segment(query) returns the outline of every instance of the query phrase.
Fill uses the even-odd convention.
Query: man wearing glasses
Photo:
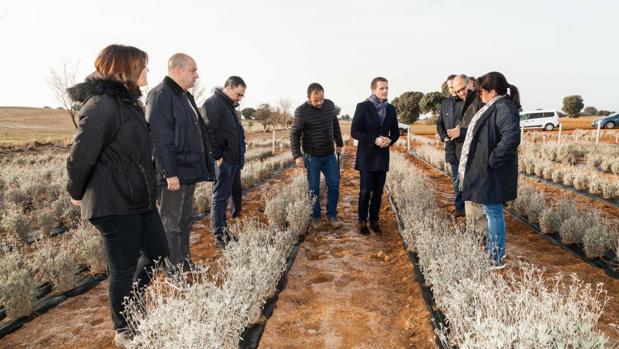
[[[463,101],[456,94],[453,87],[453,81],[456,76],[455,74],[449,76],[446,81],[447,86],[449,90],[450,97],[444,99],[441,103],[441,107],[437,122],[437,131],[440,137],[441,141],[445,143],[445,161],[451,165],[452,177],[455,195],[455,209],[454,218],[465,216],[465,206],[461,192],[458,187],[458,168],[459,162],[456,156],[455,146],[455,142],[451,140],[448,134],[448,130],[456,127],[459,110]]]
[[[227,229],[226,212],[227,203],[232,195],[233,203],[232,217],[236,218],[240,215],[242,206],[241,171],[244,165],[245,149],[245,133],[238,114],[236,110],[245,93],[246,85],[242,78],[235,76],[231,76],[226,81],[223,88],[215,88],[214,95],[206,100],[202,108],[205,119],[211,151],[216,162],[216,180],[213,186],[213,191],[211,209],[211,223],[218,248],[224,248],[232,237]]]
[[[474,80],[462,74],[455,77],[452,85],[457,98],[462,101],[459,108],[458,117],[456,124],[453,128],[446,130],[451,141],[455,143],[455,155],[458,162],[461,156],[463,145],[466,135],[468,126],[476,112],[483,107],[483,103],[474,89]],[[465,201],[465,213],[467,224],[476,231],[487,232],[487,222],[483,213],[481,205],[470,201]],[[456,167],[456,177],[458,172]]]

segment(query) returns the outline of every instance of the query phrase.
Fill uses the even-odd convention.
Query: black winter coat
[[[302,144],[303,153],[307,153],[312,155],[320,157],[335,153],[334,142],[339,147],[344,146],[339,123],[335,111],[335,105],[331,100],[325,99],[322,108],[316,108],[307,102],[304,103],[295,110],[293,122],[290,134],[291,149],[294,158],[302,156],[301,149]]]
[[[462,185],[463,199],[482,204],[491,204],[504,203],[516,199],[517,195],[518,168],[517,149],[520,142],[519,113],[515,104],[509,98],[504,98],[495,102],[481,117],[476,124],[472,136],[472,141]]]
[[[221,89],[216,89],[214,95],[208,98],[202,106],[202,112],[205,118],[207,131],[211,149],[214,159],[218,160],[223,157],[224,160],[230,164],[243,166],[244,160],[245,145],[244,130],[235,110],[235,102],[226,95]]]
[[[165,77],[163,81],[148,93],[146,105],[146,117],[151,126],[151,139],[153,146],[152,152],[158,175],[158,185],[166,185],[166,178],[179,177],[180,184],[194,184],[198,182],[215,180],[215,167],[207,139],[206,125],[191,94],[185,91],[170,77]]]
[[[138,101],[139,95],[130,93],[122,83],[112,80],[92,79],[68,89],[70,97],[75,101],[83,103],[80,112],[79,127],[67,162],[68,180],[67,189],[73,199],[81,200],[82,217],[86,219],[111,215],[131,215],[145,213],[155,209],[156,191],[156,183],[150,150],[149,127],[145,119],[143,110]]]
[[[456,157],[455,152],[455,141],[448,140],[447,130],[454,128],[457,123],[458,116],[457,114],[459,107],[462,102],[458,97],[453,96],[445,99],[441,102],[441,107],[439,115],[437,119],[437,131],[440,137],[441,141],[445,142],[445,161],[449,163],[458,163],[459,157]]]
[[[355,169],[361,171],[367,171],[384,172],[389,170],[389,147],[383,148],[378,147],[375,143],[375,139],[380,136],[388,136],[391,140],[391,145],[395,144],[400,137],[396,109],[390,104],[387,105],[386,116],[382,126],[380,125],[378,112],[372,102],[367,100],[357,104],[351,127],[351,136],[358,141]]]

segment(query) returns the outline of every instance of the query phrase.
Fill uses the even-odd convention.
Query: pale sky
[[[565,95],[581,94],[587,107],[591,105],[599,109],[619,110],[619,49],[617,45],[619,4],[618,0],[564,1],[526,0],[522,1],[472,0],[294,1],[273,0],[265,1],[213,1],[55,0],[51,1],[3,0],[0,4],[0,78],[0,106],[58,106],[46,83],[50,68],[60,66],[62,62],[79,63],[79,80],[94,70],[94,59],[101,48],[113,43],[135,46],[149,53],[149,84],[154,87],[165,76],[167,59],[175,52],[184,52],[194,57],[197,62],[202,85],[209,89],[222,84],[229,75],[241,75],[249,86],[242,107],[254,107],[263,102],[276,103],[279,98],[291,98],[295,107],[304,101],[307,84],[316,81],[325,87],[326,96],[342,107],[343,113],[353,113],[356,104],[369,96],[371,79],[378,75],[390,80],[390,99],[409,90],[428,92],[439,90],[442,82],[451,72],[479,76],[493,70],[503,72],[510,83],[520,87],[523,109],[560,108]]]

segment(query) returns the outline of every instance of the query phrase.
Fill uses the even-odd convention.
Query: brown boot
[[[326,218],[329,225],[332,229],[338,229],[342,228],[344,224],[342,222],[340,219],[333,217]]]

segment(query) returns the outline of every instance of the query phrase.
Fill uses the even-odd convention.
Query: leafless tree
[[[200,79],[197,79],[194,86],[190,92],[194,97],[197,106],[201,108],[202,105],[208,97],[205,90],[205,87],[201,86],[200,81]]]
[[[72,64],[65,61],[59,69],[50,68],[50,75],[48,79],[48,84],[54,95],[61,106],[67,113],[76,129],[78,128],[76,117],[77,111],[72,101],[67,92],[67,88],[75,85],[78,68],[78,64]]]
[[[278,102],[279,112],[280,113],[279,117],[279,121],[281,125],[285,128],[286,128],[291,124],[292,120],[292,116],[290,112],[292,105],[292,101],[288,98],[280,98]]]

